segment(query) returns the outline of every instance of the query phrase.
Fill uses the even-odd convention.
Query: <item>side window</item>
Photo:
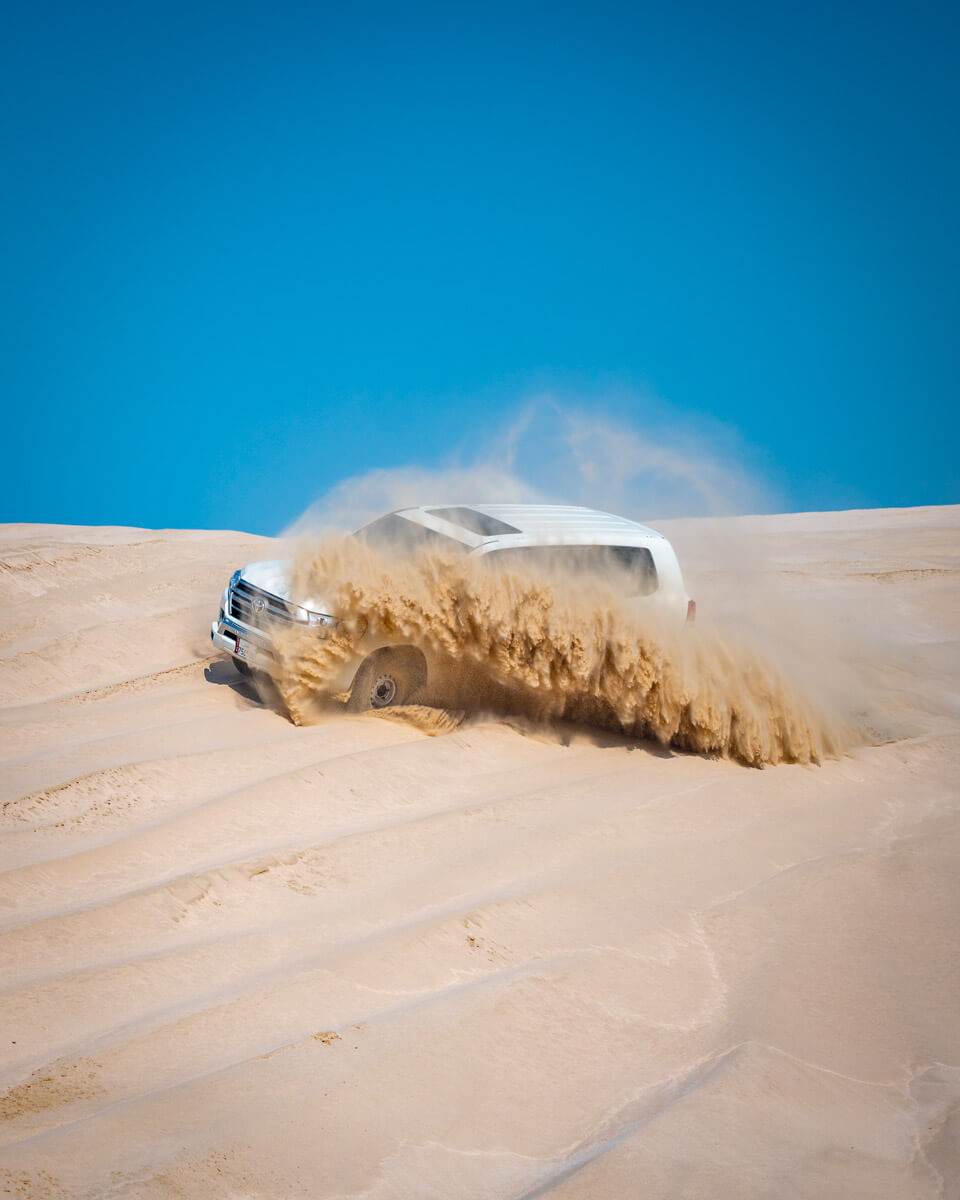
[[[646,596],[656,591],[658,586],[658,577],[652,553],[647,547],[612,547],[611,551],[618,566],[622,568],[628,581],[628,596]]]
[[[651,595],[658,588],[658,578],[652,553],[645,547],[601,546],[532,546],[528,547],[511,547],[492,551],[483,558],[491,568],[535,573],[540,576],[570,581],[586,577],[606,582],[628,597]]]

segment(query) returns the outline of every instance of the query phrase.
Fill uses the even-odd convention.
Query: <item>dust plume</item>
[[[604,399],[623,401],[623,396],[602,397],[585,405],[582,397],[570,401],[551,392],[528,398],[500,422],[449,452],[439,464],[379,467],[336,483],[283,531],[285,536],[315,535],[333,529],[347,533],[388,511],[422,504],[447,505],[468,501],[579,504],[615,512],[644,523],[665,518],[718,516],[783,510],[782,499],[753,463],[756,454],[741,443],[732,429],[670,413],[662,402],[649,397],[629,397],[639,419],[629,423],[608,414]]]
[[[819,761],[856,743],[858,732],[838,713],[822,708],[811,694],[792,684],[770,661],[710,630],[676,629],[634,609],[613,589],[594,579],[545,580],[514,570],[493,570],[480,559],[427,552],[411,561],[376,551],[353,539],[329,535],[312,544],[304,543],[295,562],[295,589],[304,594],[322,594],[331,612],[349,614],[329,638],[289,631],[276,640],[279,655],[274,682],[295,722],[310,722],[318,697],[329,696],[345,664],[356,659],[359,636],[421,647],[429,664],[429,684],[414,700],[440,708],[524,716],[541,722],[562,717],[705,754],[727,756],[751,765]]]
[[[411,641],[446,661],[447,671],[431,670],[432,703],[452,708],[548,717],[563,715],[750,762],[811,761],[851,744],[868,728],[873,741],[901,735],[907,726],[891,717],[887,688],[873,667],[891,656],[889,642],[859,609],[852,621],[836,594],[817,601],[789,575],[790,540],[759,537],[754,523],[735,515],[782,511],[789,504],[758,466],[760,456],[727,427],[671,411],[656,398],[634,394],[571,398],[545,393],[527,398],[504,422],[455,450],[440,465],[381,468],[341,481],[290,526],[305,595],[323,594],[337,613],[350,612],[392,637],[408,629]],[[687,591],[698,603],[697,627],[682,634],[662,628],[582,578],[554,591],[456,563],[423,562],[423,577],[409,574],[409,564],[364,560],[362,582],[330,588],[362,566],[329,535],[347,533],[390,510],[423,504],[460,504],[473,501],[582,504],[657,525],[678,552]],[[284,670],[291,711],[303,721],[315,707],[308,697],[312,689],[322,694],[334,663],[353,653],[334,639]],[[639,418],[626,423],[608,411],[626,404]]]

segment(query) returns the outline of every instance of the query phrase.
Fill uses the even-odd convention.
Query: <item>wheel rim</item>
[[[391,675],[384,674],[377,677],[371,691],[371,703],[373,707],[385,707],[391,705],[397,697],[398,687],[396,679]]]

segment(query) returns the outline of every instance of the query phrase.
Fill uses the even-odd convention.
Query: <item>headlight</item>
[[[241,575],[241,571],[239,569],[234,572],[229,581],[228,586],[231,589],[235,587],[239,580]]]
[[[312,612],[303,608],[297,608],[296,612],[297,620],[305,623],[312,627],[318,627],[333,628],[339,623],[334,617],[326,614]]]

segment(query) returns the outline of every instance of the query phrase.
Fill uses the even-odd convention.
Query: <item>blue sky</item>
[[[0,379],[8,432],[0,520],[279,529],[342,477],[409,463],[439,466],[509,420],[529,396],[548,389],[583,410],[643,429],[652,396],[684,431],[725,426],[792,509],[960,502],[958,406],[960,42],[956,6],[923,4],[294,4],[204,3],[62,5],[39,2],[7,11],[0,63],[4,150]]]

